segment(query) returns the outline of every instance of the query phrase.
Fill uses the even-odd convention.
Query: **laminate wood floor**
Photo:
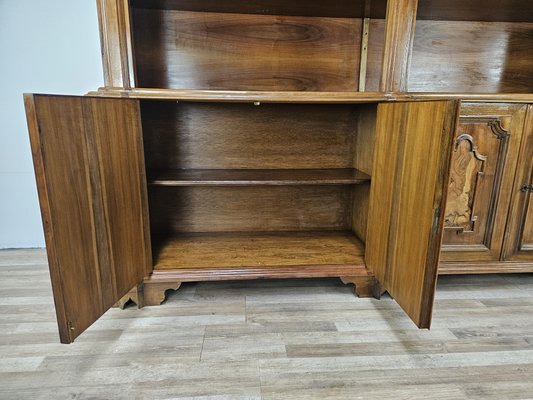
[[[350,288],[333,279],[200,283],[185,284],[161,307],[111,309],[72,345],[59,345],[52,295],[45,254],[43,250],[11,250],[0,252],[0,399],[334,399],[533,399],[533,275],[446,276],[440,277],[431,331],[418,330],[392,299],[357,299]]]

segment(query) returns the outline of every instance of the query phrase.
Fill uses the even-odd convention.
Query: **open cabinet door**
[[[381,285],[399,304],[419,328],[429,328],[431,319],[443,226],[443,211],[448,180],[448,173],[458,107],[458,101],[426,101],[421,102],[386,103],[378,106],[375,147],[366,248],[366,264]]]
[[[139,106],[136,100],[44,95],[24,95],[45,236],[53,291],[61,342],[69,344],[151,271],[146,185]]]

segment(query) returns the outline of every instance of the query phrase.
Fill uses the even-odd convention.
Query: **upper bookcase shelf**
[[[533,1],[529,0],[419,0],[408,87],[408,91],[441,92],[490,93],[533,93]]]
[[[385,93],[412,92],[483,94],[533,93],[533,0],[343,0],[328,2],[321,0],[250,0],[98,0],[103,43],[105,81],[108,88],[139,88],[167,90],[289,92],[380,92]]]
[[[248,1],[136,0],[131,3],[131,26],[133,37],[136,80],[138,87],[184,89],[243,90],[358,91],[363,86],[377,91],[379,82],[384,28],[383,19],[364,25],[364,15],[385,18],[386,1],[377,1],[375,7],[365,10],[365,2],[344,0],[336,2],[263,0]]]

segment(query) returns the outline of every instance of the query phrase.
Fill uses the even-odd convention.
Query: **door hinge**
[[[521,192],[526,193],[532,193],[533,191],[533,184],[523,184],[520,189]]]

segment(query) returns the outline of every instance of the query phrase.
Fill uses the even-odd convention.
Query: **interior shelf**
[[[370,180],[370,176],[354,168],[335,168],[331,169],[158,169],[148,171],[148,184],[160,186],[225,186],[268,185],[334,185],[359,184]]]
[[[364,244],[350,231],[321,231],[319,232],[275,232],[271,233],[237,232],[197,233],[176,235],[154,240],[154,270],[158,271],[184,269],[211,268],[257,268],[262,267],[281,268],[295,266],[346,266],[355,267],[364,266]]]

